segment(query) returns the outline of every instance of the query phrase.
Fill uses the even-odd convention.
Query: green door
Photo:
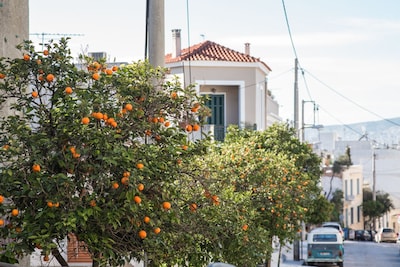
[[[225,96],[221,94],[211,94],[210,96],[209,94],[209,99],[206,104],[210,109],[211,111],[211,117],[207,117],[207,123],[210,124],[214,125],[214,136],[215,140],[220,140],[220,141],[224,140],[225,132],[225,112],[224,114],[225,108],[225,99],[224,101]]]

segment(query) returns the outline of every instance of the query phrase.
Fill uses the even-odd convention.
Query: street
[[[345,256],[344,267],[375,267],[377,266],[394,267],[400,266],[400,247],[398,244],[388,243],[362,242],[354,241],[345,241]]]
[[[344,244],[345,251],[344,258],[344,267],[374,267],[379,266],[392,267],[396,267],[400,266],[400,245],[391,243],[379,243],[363,241],[352,241],[346,240]],[[293,261],[293,249],[288,246],[282,251],[282,262],[278,265],[278,254],[274,252],[271,266],[276,267],[288,267],[303,266],[303,260],[297,261]],[[304,242],[304,247],[302,253],[304,260],[307,256],[307,246]],[[328,265],[323,265],[326,267],[332,267],[337,265],[330,266]]]

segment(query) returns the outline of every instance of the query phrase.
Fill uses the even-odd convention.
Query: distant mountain
[[[318,140],[318,133],[327,132],[335,132],[338,138],[338,139],[346,141],[367,140],[371,140],[378,146],[386,146],[396,148],[400,143],[400,117],[384,120],[363,122],[351,124],[343,125],[329,125],[325,126],[319,130],[315,129],[306,129],[305,133],[307,137],[306,140]]]

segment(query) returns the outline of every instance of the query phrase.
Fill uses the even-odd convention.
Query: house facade
[[[246,43],[244,53],[233,50],[211,41],[206,41],[181,50],[180,30],[173,30],[173,52],[165,56],[165,66],[169,68],[170,74],[179,77],[184,86],[194,85],[198,94],[208,95],[209,100],[207,104],[212,113],[207,122],[214,132],[214,138],[222,140],[227,127],[231,125],[236,125],[257,130],[264,130],[275,122],[281,121],[279,114],[279,105],[274,99],[267,87],[267,78],[271,70],[263,61],[250,55],[250,44]]]
[[[324,167],[324,174],[321,178],[321,185],[324,193],[330,200],[334,191],[339,190],[343,191],[343,209],[339,220],[343,227],[356,230],[360,229],[364,229],[364,217],[362,212],[363,192],[362,190],[364,181],[363,176],[363,170],[361,165],[351,165],[342,171],[340,175],[336,175],[332,176],[332,171],[331,167]]]

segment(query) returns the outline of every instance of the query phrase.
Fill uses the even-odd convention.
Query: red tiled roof
[[[262,64],[269,70],[271,70],[267,65],[258,58],[233,50],[218,44],[214,42],[208,41],[203,42],[181,50],[181,55],[177,57],[172,57],[172,53],[165,55],[165,62],[170,63],[182,61],[218,61],[241,62],[258,62]]]

